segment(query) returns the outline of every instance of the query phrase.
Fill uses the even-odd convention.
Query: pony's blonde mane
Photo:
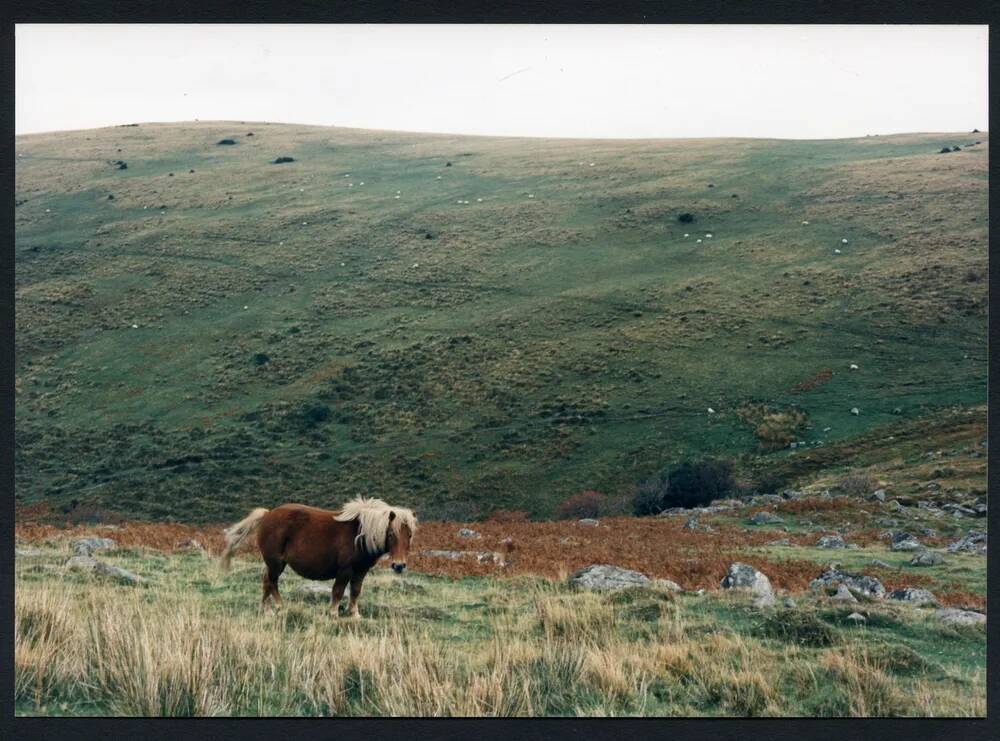
[[[412,510],[389,505],[381,499],[358,497],[344,504],[335,520],[346,521],[359,520],[359,530],[355,542],[363,542],[363,547],[370,553],[378,553],[385,550],[390,526],[396,534],[404,524],[408,527],[412,538],[417,528],[417,519]],[[395,517],[390,521],[390,513],[395,513]]]

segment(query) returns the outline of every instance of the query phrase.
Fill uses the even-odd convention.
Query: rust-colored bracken
[[[682,529],[684,518],[603,518],[595,528],[581,525],[576,521],[538,522],[478,522],[470,525],[483,537],[474,539],[459,537],[457,531],[471,523],[445,522],[422,522],[411,546],[408,562],[410,571],[451,577],[533,575],[557,579],[590,564],[607,563],[639,571],[655,578],[669,578],[687,589],[717,589],[731,562],[739,560],[763,571],[777,589],[803,591],[822,569],[815,561],[762,555],[752,549],[782,536],[795,545],[812,545],[818,536],[781,534],[771,530],[755,531],[713,522],[716,532],[708,533]],[[19,521],[15,528],[18,539],[33,543],[89,535],[111,536],[122,547],[141,547],[170,552],[189,539],[198,540],[210,554],[219,554],[223,546],[222,530],[225,525],[201,526],[167,523],[121,522],[114,531],[93,525],[58,526]],[[925,575],[873,568],[866,572],[878,577],[888,590],[906,586],[931,588],[944,606],[985,607],[984,597],[965,591],[958,583],[940,584]],[[876,530],[851,535],[852,542],[872,543],[879,540]],[[456,559],[421,555],[434,550],[458,551],[468,554]],[[476,553],[499,553],[506,566],[498,566],[493,558],[478,559]],[[246,557],[260,559],[253,547],[246,545],[238,551]]]

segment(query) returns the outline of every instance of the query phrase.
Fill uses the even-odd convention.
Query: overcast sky
[[[233,120],[301,123],[428,132],[557,137],[749,137],[830,138],[917,131],[988,130],[987,26],[770,26],[266,25],[17,25],[16,30],[16,134],[156,121]]]

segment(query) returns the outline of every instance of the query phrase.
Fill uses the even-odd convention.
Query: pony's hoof
[[[354,612],[349,612],[344,614],[343,617],[345,619],[352,620],[356,620],[360,619],[360,614],[356,611]]]

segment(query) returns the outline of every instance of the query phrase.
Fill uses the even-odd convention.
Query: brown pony
[[[251,533],[257,531],[257,543],[264,561],[262,611],[270,597],[278,609],[282,606],[277,581],[287,564],[302,577],[313,580],[334,579],[331,596],[331,613],[336,613],[346,587],[350,583],[349,617],[359,617],[357,602],[365,575],[383,555],[389,553],[392,569],[397,573],[403,573],[410,544],[418,525],[412,510],[390,506],[380,499],[367,499],[359,497],[345,504],[339,512],[297,504],[284,504],[272,510],[261,508],[253,510],[247,517],[224,531],[226,546],[221,558],[222,570],[229,571],[232,554]]]

